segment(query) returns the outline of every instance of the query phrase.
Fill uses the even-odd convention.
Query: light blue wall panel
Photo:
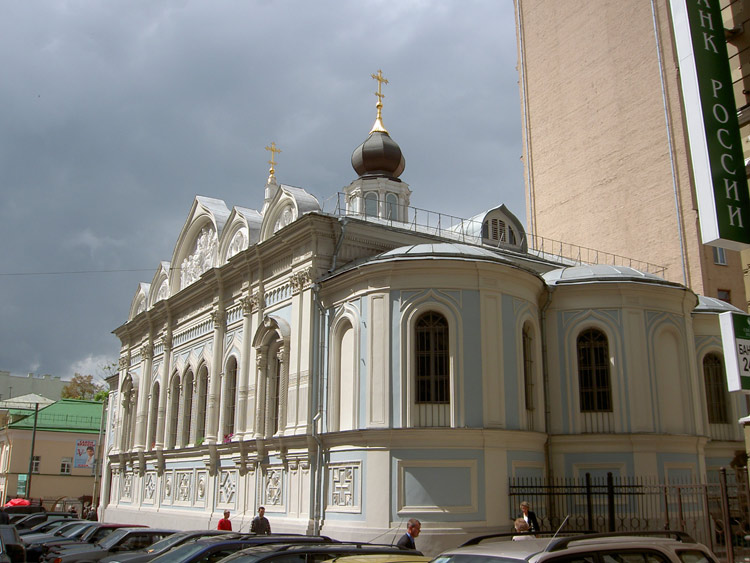
[[[481,326],[479,291],[462,291],[461,296],[461,317],[457,321],[462,324],[463,336],[463,373],[464,379],[463,383],[464,397],[456,397],[455,400],[464,400],[465,423],[466,427],[479,428],[483,427],[483,396],[482,373]]]
[[[518,399],[519,395],[518,366],[521,361],[517,353],[517,320],[513,297],[502,295],[502,317],[503,345],[502,371],[505,405],[505,427],[509,429],[520,429],[520,405]]]

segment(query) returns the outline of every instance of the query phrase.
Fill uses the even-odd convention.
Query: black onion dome
[[[373,131],[368,138],[354,150],[351,160],[353,168],[359,177],[370,176],[382,176],[396,179],[402,174],[405,168],[405,159],[398,144],[387,133],[379,131]]]

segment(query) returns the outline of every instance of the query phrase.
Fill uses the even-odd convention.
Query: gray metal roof
[[[716,312],[720,313],[725,312],[732,312],[747,313],[729,303],[716,298],[709,297],[698,295],[698,304],[694,310],[694,312]]]
[[[682,287],[681,284],[670,282],[656,275],[640,271],[630,267],[601,264],[592,264],[559,268],[543,274],[543,278],[548,285],[577,284],[581,283],[606,281],[613,282],[623,282],[627,281],[658,284],[678,287]]]

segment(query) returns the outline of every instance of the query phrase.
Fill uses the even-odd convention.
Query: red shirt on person
[[[229,513],[225,511],[223,519],[219,520],[217,529],[219,530],[223,530],[232,531],[232,527],[231,523],[229,519]]]

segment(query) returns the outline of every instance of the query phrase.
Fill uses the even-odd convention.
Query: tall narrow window
[[[365,216],[372,216],[376,217],[378,214],[378,197],[377,193],[373,192],[368,192],[365,196]]]
[[[169,423],[167,448],[177,448],[177,432],[179,417],[180,382],[179,378],[175,375],[172,380],[170,388],[170,398],[168,425]]]
[[[193,389],[193,374],[191,370],[185,376],[182,387],[183,401],[182,413],[183,423],[181,441],[181,445],[184,446],[190,443],[190,432],[192,421]]]
[[[416,403],[450,403],[449,384],[449,356],[448,323],[444,316],[436,312],[426,312],[416,321]]]
[[[207,405],[207,396],[208,374],[207,370],[204,366],[200,371],[198,376],[196,424],[196,444],[200,444],[205,437]]]
[[[525,407],[527,411],[534,411],[533,388],[533,368],[532,345],[532,339],[529,329],[525,326],[522,336],[523,358],[523,371],[524,381],[525,403]]]
[[[282,364],[278,359],[277,354],[273,354],[270,363],[270,374],[268,386],[270,414],[271,434],[273,435],[277,434],[279,430],[280,403],[281,369]]]
[[[35,473],[39,473],[40,471],[40,463],[41,457],[39,456],[33,456],[32,467],[32,472]]]
[[[155,446],[157,425],[158,423],[158,412],[160,397],[160,387],[158,381],[154,385],[149,406],[149,418],[147,438],[147,445],[150,450],[153,450]]]
[[[711,353],[704,356],[703,364],[709,424],[729,424],[728,400],[722,359],[716,354]]]
[[[388,193],[385,200],[386,206],[386,219],[393,220],[398,220],[398,196],[393,193]]]
[[[236,393],[237,377],[237,361],[233,356],[228,363],[225,375],[225,411],[224,438],[226,442],[231,439],[235,432]]]
[[[599,330],[590,329],[581,333],[577,340],[578,369],[579,375],[580,403],[581,412],[612,412],[612,405],[608,343],[606,335]]]

